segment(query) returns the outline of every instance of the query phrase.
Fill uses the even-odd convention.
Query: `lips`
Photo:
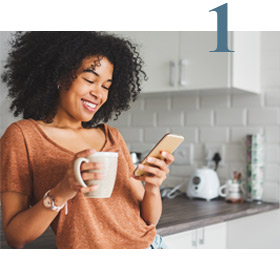
[[[90,101],[89,100],[81,99],[82,101],[82,105],[83,103],[84,108],[92,112],[95,112],[97,107],[97,104]]]

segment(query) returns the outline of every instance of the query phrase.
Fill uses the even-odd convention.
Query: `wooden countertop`
[[[231,220],[265,212],[277,209],[280,207],[278,203],[265,203],[257,204],[256,202],[232,203],[227,202],[222,198],[218,198],[207,202],[206,200],[198,199],[188,199],[185,194],[183,194],[173,199],[163,199],[163,212],[159,223],[157,226],[157,231],[160,235],[164,236],[173,234],[210,225]]]
[[[264,203],[260,204],[252,203],[234,204],[228,203],[223,199],[215,199],[208,202],[204,200],[197,199],[191,200],[186,197],[185,194],[183,194],[173,199],[163,199],[163,213],[157,228],[158,233],[164,236],[181,232],[222,222],[228,221],[233,219],[240,218],[268,211],[279,209],[279,204],[271,203]],[[26,249],[51,249],[56,248],[55,236],[51,229],[49,228],[41,237],[25,246]],[[7,245],[3,232],[1,210],[0,211],[0,248],[2,249],[11,248]]]

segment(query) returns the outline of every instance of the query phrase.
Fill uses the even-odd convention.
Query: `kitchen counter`
[[[173,234],[214,224],[261,213],[268,211],[279,209],[279,203],[264,203],[260,204],[254,203],[244,203],[234,204],[225,202],[225,200],[220,198],[212,200],[208,202],[204,200],[196,199],[191,200],[186,197],[185,194],[183,194],[173,199],[163,199],[163,213],[157,228],[158,233],[164,236]],[[25,248],[35,249],[35,248],[39,249],[50,248],[48,249],[56,248],[55,236],[51,229],[49,228],[41,237],[25,246]],[[2,221],[1,210],[0,213],[0,249],[10,248],[7,244],[5,240],[2,225]]]
[[[163,236],[169,235],[202,227],[214,224],[248,216],[263,213],[267,211],[275,210],[280,208],[279,203],[264,203],[258,204],[254,202],[232,203],[227,202],[222,198],[215,199],[208,202],[201,199],[188,199],[185,194],[183,194],[173,199],[163,199],[163,213],[157,228],[158,233]]]

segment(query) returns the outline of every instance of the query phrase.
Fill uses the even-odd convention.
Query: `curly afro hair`
[[[141,91],[141,83],[142,79],[147,79],[146,73],[142,70],[143,62],[138,53],[135,46],[129,41],[112,34],[103,32],[85,31],[75,32],[63,31],[59,32],[53,31],[48,32],[16,32],[11,42],[11,49],[2,79],[7,84],[9,91],[8,95],[12,100],[10,110],[14,112],[15,117],[22,115],[24,119],[31,118],[35,120],[46,120],[50,122],[56,114],[59,92],[58,87],[58,83],[66,88],[70,87],[73,80],[84,59],[91,56],[105,57],[114,65],[113,78],[113,82],[110,88],[107,102],[100,108],[89,122],[82,123],[83,127],[88,128],[92,127],[101,122],[107,122],[114,114],[116,120],[121,112],[129,109],[129,103],[136,100],[137,96]]]

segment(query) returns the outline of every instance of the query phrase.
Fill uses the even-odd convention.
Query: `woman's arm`
[[[174,161],[174,157],[171,153],[162,152],[161,154],[165,160],[161,160],[156,158],[149,158],[148,161],[152,166],[145,165],[141,166],[140,164],[139,168],[148,173],[150,175],[136,176],[132,176],[136,179],[145,182],[145,190],[142,202],[141,203],[141,214],[143,218],[147,224],[157,224],[161,216],[162,210],[162,201],[160,191],[160,187],[162,183],[166,178],[166,176],[169,172],[168,165]]]
[[[1,202],[3,221],[3,227],[5,234],[7,243],[13,248],[23,248],[25,244],[26,244],[34,240],[44,233],[47,228],[57,215],[58,213],[54,211],[48,209],[43,206],[43,202],[41,200],[31,208],[29,208],[29,203],[28,196],[15,192],[6,192],[2,193]]]
[[[45,231],[58,214],[58,212],[45,208],[42,199],[33,206],[34,207],[29,208],[29,201],[28,196],[15,192],[11,192],[7,191],[7,192],[2,193],[1,200],[3,226],[7,242],[12,248],[23,248],[24,245],[34,240],[44,233]],[[67,171],[62,181],[58,185],[51,189],[50,194],[54,197],[55,203],[58,206],[62,205],[67,201],[75,196],[79,191],[84,193],[95,190],[98,186],[93,186],[86,188],[81,187],[75,178],[73,170],[73,162],[71,162]],[[83,163],[81,166],[81,171],[87,171],[93,169],[99,169],[103,168],[97,163]],[[97,173],[83,172],[82,175],[83,180],[98,179],[103,173]],[[95,151],[90,150],[86,150],[76,154],[73,161],[79,157],[87,157]]]

